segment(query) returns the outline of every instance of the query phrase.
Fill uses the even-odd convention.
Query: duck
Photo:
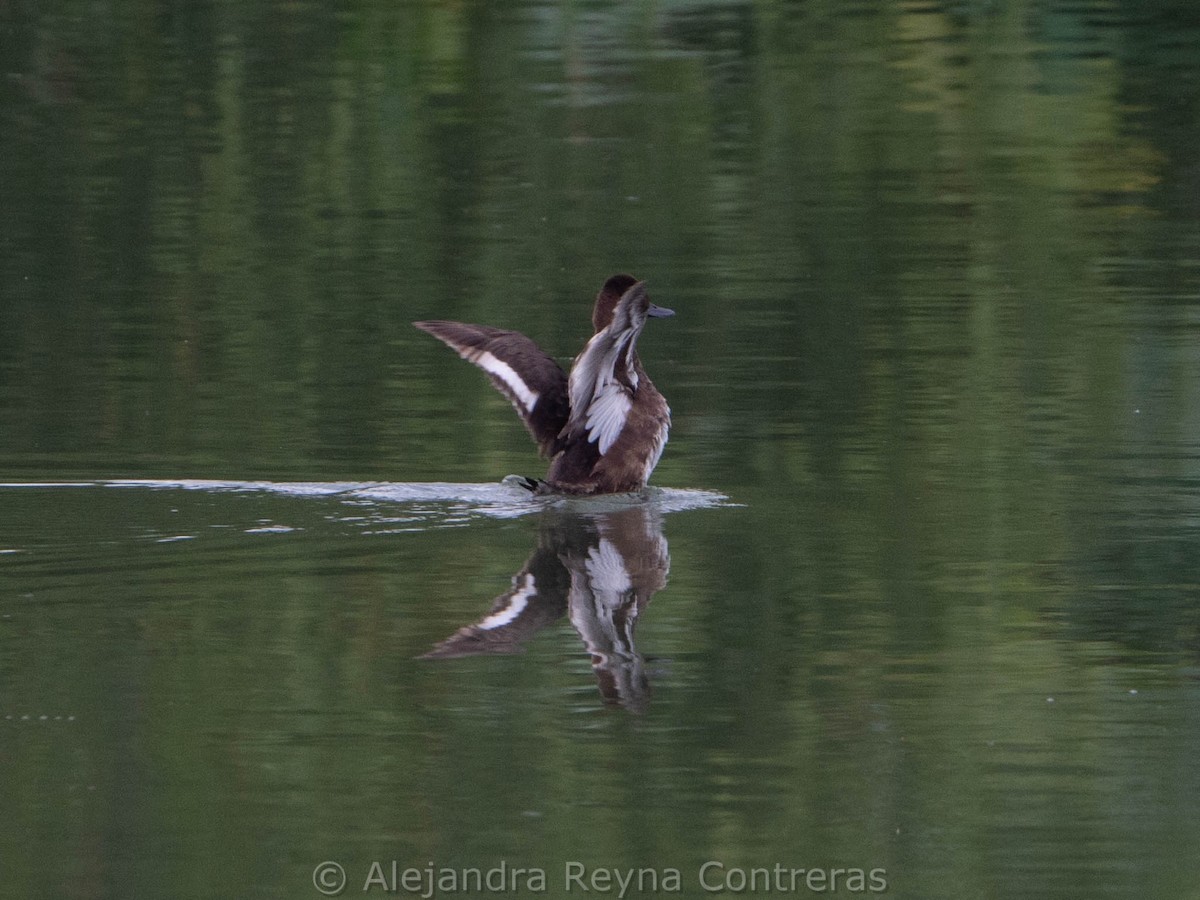
[[[635,492],[644,489],[666,446],[671,419],[670,408],[645,371],[636,344],[648,319],[674,316],[674,311],[651,302],[644,282],[622,272],[607,279],[596,296],[592,314],[594,332],[567,372],[531,338],[517,331],[447,320],[417,321],[412,325],[444,342],[462,358],[476,365],[510,402],[550,466],[545,479],[522,478],[517,481],[536,494],[596,495]]]

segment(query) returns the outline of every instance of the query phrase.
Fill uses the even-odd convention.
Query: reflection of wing
[[[561,367],[531,339],[518,332],[471,324],[448,321],[427,321],[412,323],[418,328],[440,339],[465,359],[482,369],[492,383],[513,405],[544,456],[551,456],[557,449],[557,438],[568,418],[567,377]]]
[[[608,568],[615,560],[602,558],[612,549],[606,540],[598,548],[594,548],[582,565],[572,566],[572,587],[569,603],[570,619],[589,653],[600,690],[606,701],[619,704],[635,712],[642,711],[648,701],[649,687],[643,660],[634,643],[634,629],[640,609],[637,595],[623,569],[615,570]],[[606,569],[602,574],[597,568]]]
[[[649,699],[649,682],[643,659],[635,646],[634,633],[638,617],[653,595],[665,585],[669,564],[667,545],[657,518],[642,507],[597,518],[598,533],[588,546],[578,548],[564,561],[571,574],[571,589],[568,607],[571,622],[581,637],[590,655],[601,692],[607,701],[619,704],[634,712],[644,711]]]
[[[522,570],[513,577],[512,588],[495,599],[487,616],[475,623],[464,627],[444,640],[422,657],[430,659],[449,658],[486,654],[506,654],[520,651],[524,642],[537,632],[560,617],[566,608],[566,573],[556,554],[543,549],[537,549]]]
[[[570,621],[586,647],[603,698],[639,713],[649,701],[649,680],[643,659],[633,642],[637,619],[655,593],[665,586],[670,564],[667,544],[658,514],[642,505],[613,512],[584,516],[553,508],[544,512],[539,531],[539,545],[513,580],[511,589],[495,599],[487,615],[442,641],[422,658],[434,659],[517,652],[536,633],[569,611]]]

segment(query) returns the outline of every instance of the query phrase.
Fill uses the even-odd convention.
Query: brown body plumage
[[[544,455],[552,460],[546,480],[537,483],[537,490],[581,494],[630,492],[644,487],[665,446],[670,423],[670,409],[647,375],[637,354],[636,343],[648,317],[671,316],[673,312],[650,303],[644,283],[622,273],[608,279],[597,296],[593,312],[594,335],[576,359],[569,376],[542,348],[520,332],[451,321],[426,321],[413,324],[443,341],[461,356],[484,370],[495,387],[509,399]]]

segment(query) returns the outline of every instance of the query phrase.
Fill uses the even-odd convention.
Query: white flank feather
[[[594,596],[605,606],[612,608],[619,607],[624,597],[632,588],[632,581],[620,551],[608,540],[602,538],[597,546],[589,550],[586,567]]]
[[[654,443],[646,467],[643,480],[648,480],[650,475],[658,464],[668,439],[669,431],[668,427],[661,427],[658,432],[654,435]],[[669,418],[670,412],[668,407],[667,412]]]
[[[586,424],[589,441],[597,443],[601,454],[606,454],[620,435],[625,425],[632,403],[630,395],[622,385],[616,382],[607,382],[601,386],[588,408]]]

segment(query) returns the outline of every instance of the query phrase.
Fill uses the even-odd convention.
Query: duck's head
[[[645,290],[644,283],[627,274],[621,273],[609,278],[598,293],[593,312],[593,325],[597,334],[612,323],[618,305],[624,303],[631,304],[629,319],[638,323],[639,330],[646,317],[668,317],[675,314],[672,310],[651,303]]]

